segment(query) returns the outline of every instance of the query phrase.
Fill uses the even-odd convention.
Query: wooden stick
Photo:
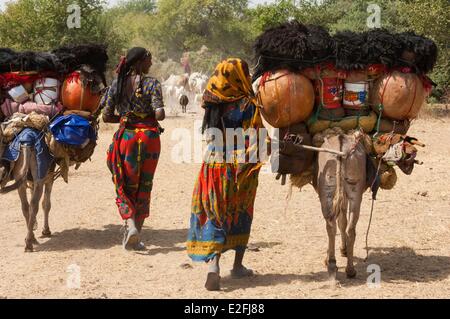
[[[303,145],[296,145],[296,147],[297,147],[308,150],[318,152],[326,152],[345,157],[347,154],[343,152],[334,150],[332,149],[324,148],[320,148],[311,146]]]

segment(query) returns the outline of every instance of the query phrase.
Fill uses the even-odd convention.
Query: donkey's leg
[[[44,186],[44,180],[38,180],[38,169],[36,159],[36,155],[33,149],[29,158],[29,169],[31,173],[33,180],[33,185],[31,198],[30,203],[29,211],[28,234],[26,238],[26,245],[25,252],[33,252],[33,243],[37,242],[34,235],[34,227],[36,223],[36,218],[39,208],[39,204],[42,197]]]
[[[347,225],[347,209],[348,203],[346,199],[344,199],[342,205],[340,213],[338,217],[338,224],[340,232],[341,238],[341,244],[340,248],[341,256],[343,257],[347,257],[347,249],[346,251],[347,239],[346,233]]]
[[[335,278],[337,270],[335,254],[335,239],[337,227],[336,222],[336,218],[337,212],[333,212],[333,202],[334,194],[336,191],[336,175],[334,170],[330,168],[322,168],[322,172],[319,176],[321,175],[318,180],[318,190],[322,213],[325,220],[328,237],[328,246],[327,255],[325,260],[325,264],[328,268],[329,275]]]
[[[19,188],[18,190],[19,196],[21,203],[21,207],[23,215],[25,219],[26,225],[28,225],[29,219],[29,205],[27,195],[27,187],[26,183],[23,183]]]
[[[347,252],[347,264],[346,271],[347,277],[352,278],[356,277],[356,271],[354,267],[354,246],[356,235],[356,226],[359,218],[360,212],[360,208],[362,200],[362,192],[358,198],[354,198],[350,200],[349,211],[349,219],[346,231],[347,240],[346,244]]]
[[[33,187],[31,199],[30,204],[29,214],[28,229],[28,234],[26,238],[26,245],[25,252],[33,252],[33,244],[35,240],[34,233],[33,229],[36,221],[36,217],[38,212],[39,207],[39,203],[42,196],[44,187],[42,183],[35,182]]]
[[[44,227],[42,232],[42,236],[45,237],[51,237],[51,232],[49,226],[49,215],[51,208],[51,194],[54,182],[52,174],[50,174],[49,177],[49,181],[45,183],[45,187],[44,196],[42,204],[42,206],[44,213]]]
[[[356,271],[354,267],[354,247],[356,236],[356,226],[359,218],[362,199],[363,194],[365,190],[366,178],[366,156],[364,151],[357,149],[346,161],[346,167],[352,168],[346,170],[344,186],[349,203],[349,217],[346,232],[347,239],[346,243],[347,255],[347,262],[346,273],[348,278],[354,278],[356,275]]]
[[[335,240],[337,227],[335,218],[332,220],[327,220],[326,222],[326,226],[328,237],[328,243],[327,258],[325,262],[326,263],[328,272],[330,279],[336,279],[337,267],[336,263],[335,250]]]

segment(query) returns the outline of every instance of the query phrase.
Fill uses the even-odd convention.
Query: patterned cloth
[[[31,128],[24,128],[13,141],[6,148],[2,156],[2,159],[12,162],[17,161],[20,155],[20,150],[22,145],[26,145],[35,149],[37,165],[37,177],[39,181],[45,178],[51,165],[55,161],[49,150],[44,138],[45,134],[41,131],[36,130]]]
[[[121,216],[124,220],[133,217],[138,221],[148,217],[150,208],[150,198],[153,185],[153,179],[159,158],[160,150],[160,127],[154,116],[156,110],[164,107],[160,82],[150,77],[135,77],[134,80],[137,88],[124,103],[115,106],[113,100],[114,93],[117,88],[117,81],[114,82],[102,99],[100,104],[105,114],[112,116],[116,110],[121,117],[120,126],[114,137],[107,154],[107,164],[112,174],[117,196],[116,201]]]
[[[212,93],[217,98],[218,102],[232,102],[237,101],[243,98],[255,98],[251,83],[251,78],[249,72],[248,65],[245,61],[235,58],[230,58],[223,61],[217,65],[213,74],[208,81],[206,90]]]
[[[237,161],[242,151],[246,154],[257,145],[246,143],[244,149],[234,148],[230,151],[236,160],[224,162],[224,152],[218,157],[214,142],[210,141],[208,147],[208,152],[200,171],[193,193],[191,217],[187,243],[187,253],[193,261],[209,261],[219,254],[231,249],[245,249],[249,239],[251,227],[259,173],[261,163],[241,163]],[[262,124],[259,111],[250,82],[247,65],[244,61],[237,59],[228,59],[218,65],[214,74],[210,79],[203,99],[208,105],[207,107],[221,107],[225,110],[221,118],[225,128],[241,128],[245,130],[249,128],[261,128]]]
[[[137,88],[126,101],[118,105],[114,105],[113,101],[113,97],[117,89],[117,80],[114,80],[112,84],[108,89],[106,93],[103,97],[100,103],[100,108],[103,108],[104,114],[113,115],[115,110],[117,111],[120,116],[123,116],[130,113],[143,117],[151,115],[159,108],[163,108],[164,106],[162,95],[162,88],[159,81],[151,77],[145,77],[141,79],[138,75],[134,80],[134,81]]]
[[[119,129],[115,134],[107,154],[107,164],[113,176],[117,196],[116,201],[121,217],[125,220],[134,217],[136,221],[149,217],[151,190],[152,192],[154,174],[157,166],[161,147],[159,133],[156,120],[150,120],[145,123],[127,124],[126,118],[122,118],[121,124]]]
[[[255,164],[246,164],[242,165],[223,163],[203,163],[194,191],[192,202],[192,210],[187,245],[188,255],[195,261],[209,261],[217,255],[231,249],[245,249],[249,239],[253,217],[254,205],[258,183],[259,168],[255,169]]]

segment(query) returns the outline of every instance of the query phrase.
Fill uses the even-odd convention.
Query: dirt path
[[[229,278],[228,273],[234,258],[230,251],[223,256],[223,292],[208,293],[203,287],[207,267],[203,264],[193,264],[187,256],[184,247],[190,211],[191,192],[199,169],[199,164],[176,164],[171,161],[171,150],[176,141],[170,140],[173,128],[186,127],[193,133],[193,115],[165,120],[166,133],[162,137],[163,152],[156,175],[152,204],[152,215],[143,232],[148,251],[141,253],[127,253],[121,249],[121,221],[115,207],[113,186],[105,162],[105,153],[113,132],[113,128],[104,128],[101,133],[98,147],[92,161],[83,165],[78,172],[71,172],[68,185],[59,179],[55,184],[50,224],[54,237],[50,239],[40,239],[35,253],[27,254],[23,252],[26,228],[20,209],[18,195],[14,193],[0,197],[1,216],[0,237],[2,248],[0,263],[0,297],[127,298],[299,298],[321,297],[338,298],[420,297],[429,298],[450,297],[450,120],[415,121],[409,133],[419,138],[428,146],[418,154],[424,165],[416,167],[411,177],[399,174],[399,180],[393,191],[380,191],[376,204],[370,237],[371,255],[367,264],[362,260],[365,256],[364,241],[370,206],[370,194],[366,193],[358,226],[355,251],[358,275],[354,280],[345,279],[345,259],[338,257],[340,287],[333,289],[329,287],[323,262],[327,244],[327,236],[317,196],[310,186],[300,192],[295,191],[285,211],[288,186],[281,187],[272,174],[261,174],[250,247],[245,263],[258,273],[255,277],[239,281]],[[368,263],[381,266],[381,288],[371,288],[366,284]],[[68,269],[75,264],[81,268],[81,286],[78,290],[67,288]],[[40,212],[38,235],[44,223]]]

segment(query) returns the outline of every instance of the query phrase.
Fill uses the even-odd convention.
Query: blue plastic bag
[[[90,124],[88,120],[80,116],[71,114],[71,115],[62,116],[57,118],[51,123],[49,127],[56,141],[60,143],[65,144],[79,146],[89,142],[92,139],[96,139],[96,134],[93,128]]]

